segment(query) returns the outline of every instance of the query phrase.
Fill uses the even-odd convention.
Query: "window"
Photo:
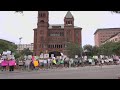
[[[61,47],[62,49],[62,44]]]
[[[59,47],[60,49],[60,44]]]
[[[68,24],[71,24],[70,20],[69,22],[68,20]]]
[[[39,17],[45,17],[47,15],[45,13],[41,13],[40,12]]]

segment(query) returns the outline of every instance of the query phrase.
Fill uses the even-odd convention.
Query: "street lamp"
[[[22,37],[20,37],[19,40],[19,53],[20,51],[20,46]]]

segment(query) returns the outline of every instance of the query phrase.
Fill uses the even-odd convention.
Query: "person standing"
[[[2,69],[2,71],[6,71],[6,67],[8,66],[8,62],[5,58],[1,63]]]
[[[9,65],[9,71],[14,71],[14,67],[16,63],[15,64],[15,60],[11,59],[10,58]]]
[[[25,69],[29,71],[30,69],[30,65],[32,61],[31,59],[27,59],[25,62]]]
[[[52,59],[48,58],[47,63],[47,68],[50,69],[51,65],[51,60]]]
[[[39,61],[38,60],[34,60],[33,63],[36,71],[37,70],[39,69]]]
[[[45,58],[44,63],[44,69],[47,69],[47,60]]]
[[[24,63],[21,59],[19,62],[18,60],[19,69],[22,70],[23,70],[24,66]]]

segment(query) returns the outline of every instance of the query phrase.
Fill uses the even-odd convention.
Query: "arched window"
[[[60,49],[60,44],[59,47]]]
[[[44,20],[39,21],[42,23],[44,23]]]
[[[58,44],[57,47],[58,49]]]
[[[56,49],[56,45],[55,43],[55,47]]]
[[[61,47],[62,49],[62,44]]]

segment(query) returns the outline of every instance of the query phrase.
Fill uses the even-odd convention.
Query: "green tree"
[[[16,59],[20,58],[21,56],[21,54],[17,52],[16,52],[14,56]]]
[[[113,45],[112,50],[113,54],[115,54],[119,56],[120,56],[120,42],[114,42]]]
[[[12,53],[16,51],[17,47],[18,46],[13,43],[6,40],[4,40],[0,39],[0,53],[2,53],[4,51],[10,50]]]
[[[72,43],[68,43],[66,48],[68,56],[71,58],[75,58],[75,54],[76,55],[80,56],[80,54],[82,50],[82,47],[81,49],[79,44]]]
[[[95,56],[100,54],[99,51],[100,51],[99,47],[95,46],[93,46],[92,49],[92,55],[96,55]]]
[[[101,54],[109,56],[114,55],[112,54],[120,55],[120,42],[108,42],[104,44],[99,47],[100,51]]]
[[[84,51],[88,51],[86,52],[85,53],[89,56],[93,56],[93,46],[91,45],[84,45],[83,47]]]
[[[30,51],[28,47],[27,49],[25,48],[22,52],[21,50],[21,55],[28,55],[26,56],[31,55],[34,53]]]

